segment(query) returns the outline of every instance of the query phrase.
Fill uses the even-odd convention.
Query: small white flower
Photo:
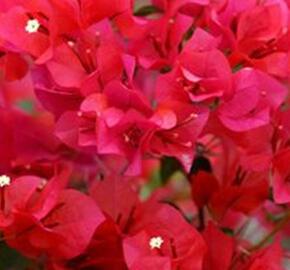
[[[11,180],[9,176],[3,175],[1,175],[0,178],[0,187],[2,187],[10,185]]]
[[[40,26],[40,24],[38,20],[36,19],[31,19],[29,20],[28,20],[25,28],[26,32],[30,33],[34,33],[37,32]]]
[[[158,236],[156,237],[152,237],[150,240],[149,244],[151,249],[160,249],[163,243],[164,243],[164,239],[163,241],[162,237]]]

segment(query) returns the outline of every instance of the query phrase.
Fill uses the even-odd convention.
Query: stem
[[[198,211],[199,225],[199,230],[202,231],[204,230],[205,226],[205,216],[204,209],[202,206],[201,209],[200,207]]]
[[[248,250],[251,252],[255,251],[259,249],[269,242],[274,235],[284,228],[285,224],[286,226],[290,220],[290,210],[288,210],[285,214],[285,216],[278,222],[277,223],[270,233],[263,238],[262,240]]]
[[[233,258],[231,263],[230,270],[234,270],[236,267],[236,263],[240,260],[242,256],[250,256],[250,254],[258,250],[266,245],[276,233],[283,229],[288,223],[290,220],[290,210],[288,210],[285,214],[283,218],[278,222],[277,222],[275,226],[270,233],[265,236],[262,240],[255,245],[248,249],[240,248],[240,252],[241,251],[243,252],[239,254],[236,254]]]

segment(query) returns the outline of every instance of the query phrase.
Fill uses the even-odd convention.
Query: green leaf
[[[183,169],[181,164],[176,158],[170,157],[163,157],[161,160],[161,164],[160,177],[162,182],[165,183],[168,181],[168,180],[175,172],[184,170]]]
[[[140,191],[140,196],[142,200],[145,200],[150,197],[150,196],[154,190],[162,186],[162,182],[160,178],[159,170],[155,170],[152,174],[150,178],[150,181],[143,185]]]
[[[231,228],[223,227],[221,229],[226,235],[230,236],[234,236],[235,233],[234,232]]]
[[[242,69],[243,68],[243,64],[238,64],[232,68],[233,73],[235,73]]]
[[[134,16],[146,16],[157,13],[161,13],[162,11],[156,7],[152,5],[148,5],[150,6],[144,6],[140,8],[134,12]]]
[[[28,264],[29,266],[29,261],[19,253],[15,250],[9,247],[4,243],[1,243],[0,246],[0,269],[23,270],[27,269]]]
[[[30,113],[28,114],[32,114],[35,110],[33,101],[29,100],[23,100],[19,101],[16,105],[25,112]]]

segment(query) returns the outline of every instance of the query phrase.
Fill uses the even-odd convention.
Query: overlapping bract
[[[286,0],[149,0],[94,0],[1,0],[0,5],[0,225],[2,241],[34,262],[50,270],[95,269],[130,270],[234,270],[283,269],[289,250],[281,245],[281,239],[289,240],[290,204],[290,147],[289,79],[290,73],[289,47],[290,43],[290,3]]]

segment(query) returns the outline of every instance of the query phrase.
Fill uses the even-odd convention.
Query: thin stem
[[[202,231],[204,230],[205,226],[205,216],[204,209],[202,206],[201,209],[200,207],[198,211],[199,225],[199,230]]]
[[[290,210],[288,210],[285,214],[285,216],[278,222],[277,223],[270,233],[265,236],[262,240],[248,250],[251,252],[255,251],[259,249],[269,242],[275,234],[282,230],[288,223],[290,220]]]

